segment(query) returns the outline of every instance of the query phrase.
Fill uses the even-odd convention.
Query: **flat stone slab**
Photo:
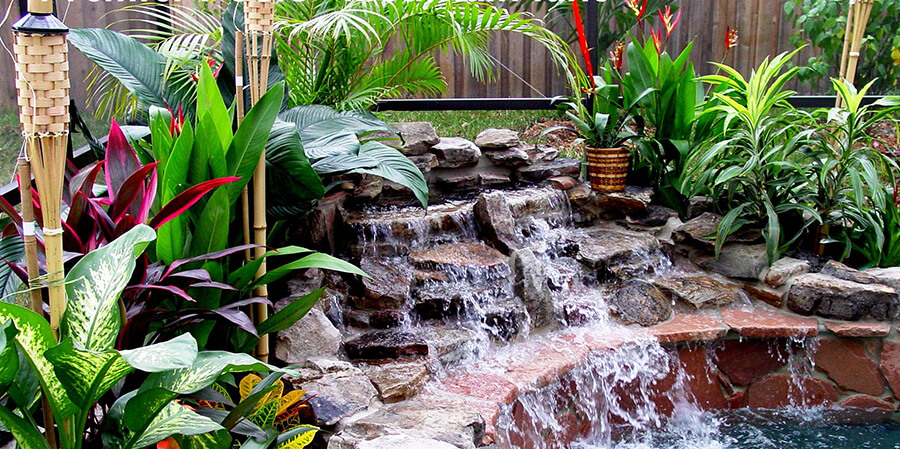
[[[812,355],[816,369],[824,372],[841,388],[875,396],[880,396],[884,391],[885,386],[884,381],[877,365],[867,352],[865,342],[857,339],[829,338],[822,338]]]
[[[418,336],[407,332],[391,331],[377,331],[368,333],[344,343],[346,354],[352,360],[379,360],[405,357],[426,356],[430,352],[425,340]]]
[[[508,264],[508,257],[497,250],[480,243],[458,243],[439,246],[432,249],[413,251],[408,255],[412,264],[420,268],[430,268],[436,266],[453,266],[477,268],[495,268]]]
[[[863,338],[882,337],[887,336],[891,330],[891,324],[885,323],[850,322],[825,320],[824,324],[827,329],[836,335],[842,337],[852,337]]]
[[[676,313],[670,321],[648,328],[647,330],[649,334],[657,338],[660,343],[672,343],[688,341],[704,341],[715,340],[724,337],[730,328],[721,321],[711,317],[693,314]]]
[[[749,311],[735,308],[721,309],[721,315],[724,322],[740,335],[752,338],[778,338],[801,337],[813,337],[818,335],[818,320],[800,317],[779,312],[773,312],[758,308]]]

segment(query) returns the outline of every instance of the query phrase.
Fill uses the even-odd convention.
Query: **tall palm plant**
[[[276,14],[279,20],[278,45],[279,64],[289,85],[292,104],[325,104],[344,110],[369,108],[379,99],[421,94],[438,95],[448,87],[434,56],[440,51],[453,52],[467,61],[472,74],[480,80],[493,80],[495,66],[487,47],[494,32],[516,33],[532,39],[548,51],[551,59],[557,66],[566,70],[569,53],[565,43],[530,14],[520,12],[514,13],[486,2],[459,0],[397,1],[385,0],[312,0],[302,2],[286,1],[277,3]]]

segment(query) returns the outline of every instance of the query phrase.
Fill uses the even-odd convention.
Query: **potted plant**
[[[616,192],[624,190],[632,156],[630,149],[625,146],[626,142],[642,134],[643,130],[643,119],[638,116],[632,116],[631,112],[643,98],[650,94],[654,89],[648,88],[633,98],[624,107],[620,95],[620,86],[611,82],[612,78],[607,66],[604,76],[593,77],[592,87],[573,89],[574,95],[569,97],[560,106],[565,109],[565,115],[574,123],[574,127],[559,126],[546,129],[543,134],[549,133],[559,129],[565,129],[579,135],[575,143],[583,145],[589,181],[593,190],[603,192]]]

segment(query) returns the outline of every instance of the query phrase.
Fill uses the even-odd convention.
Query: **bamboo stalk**
[[[17,161],[17,170],[19,178],[23,231],[23,237],[27,270],[29,281],[30,304],[33,311],[44,317],[42,293],[36,286],[36,281],[40,276],[38,261],[32,192],[31,191],[31,174],[30,165],[26,157],[19,157]],[[42,394],[41,405],[46,440],[51,448],[57,447],[53,416],[47,396]]]
[[[244,5],[245,29],[249,38],[247,42],[248,68],[252,105],[256,104],[267,90],[268,74],[273,42],[273,0],[247,0]],[[262,153],[253,176],[253,225],[254,243],[260,246],[253,251],[256,258],[263,258],[266,251],[267,232],[266,201],[265,153]],[[263,362],[268,361],[269,349],[268,335],[261,335],[256,350],[256,357]],[[268,318],[267,304],[254,304],[254,320],[257,325]],[[261,284],[255,291],[257,297],[268,298],[267,286]],[[261,278],[267,271],[265,260],[262,260],[255,278]]]
[[[245,115],[244,107],[243,50],[244,40],[242,31],[236,31],[235,36],[235,98],[237,114],[237,119],[238,127],[242,123]],[[242,188],[241,197],[242,223],[243,239],[244,245],[249,245],[251,241],[250,222],[250,207],[248,186],[246,185]],[[249,248],[244,251],[245,259],[248,263],[251,259],[251,251]]]
[[[848,64],[846,76],[846,80],[852,84],[854,83],[860,52],[861,45],[865,35],[866,26],[868,22],[871,12],[873,6],[874,0],[860,0],[857,4],[857,10],[854,25],[853,39],[850,50],[848,54]]]
[[[847,21],[845,29],[845,34],[839,71],[838,80],[844,80],[847,72],[847,60],[853,33],[853,24],[856,0],[850,0],[848,4],[848,10]],[[842,107],[842,98],[838,95],[836,98],[836,107]]]

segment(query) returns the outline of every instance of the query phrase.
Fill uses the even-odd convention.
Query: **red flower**
[[[737,46],[738,38],[738,29],[736,28],[727,27],[724,39],[726,53],[733,48]]]
[[[624,59],[624,51],[625,47],[624,43],[620,42],[616,42],[614,50],[610,51],[609,55],[612,62],[617,71],[618,70],[621,71],[623,65]]]
[[[213,74],[213,78],[217,78],[221,70],[224,65],[223,61],[214,69]],[[207,63],[210,68],[213,68],[216,62],[214,59],[210,58]],[[190,77],[196,82],[200,81],[197,74],[191,72]]]
[[[661,54],[663,45],[662,40],[662,29],[657,30],[655,29],[651,29],[650,32],[653,43],[658,55]]]
[[[627,0],[627,4],[630,9],[634,12],[636,17],[639,22],[641,21],[646,11],[647,4],[647,0],[643,0],[641,4],[641,0]]]
[[[579,7],[578,0],[573,0],[572,5],[575,25],[581,52],[585,62],[587,74],[590,81],[591,86],[594,87],[593,71],[590,54]]]
[[[670,6],[665,6],[664,10],[658,11],[659,16],[663,25],[666,29],[667,33],[666,37],[669,38],[680,20],[682,10],[679,8],[676,14],[673,19],[671,8]]]
[[[172,437],[170,437],[166,439],[157,443],[156,446],[157,449],[179,449],[178,445]]]
[[[177,115],[168,105],[167,108],[172,117],[170,123],[170,127],[169,131],[171,136],[176,136],[181,134],[183,127],[185,121],[183,111],[181,105],[179,105]]]

